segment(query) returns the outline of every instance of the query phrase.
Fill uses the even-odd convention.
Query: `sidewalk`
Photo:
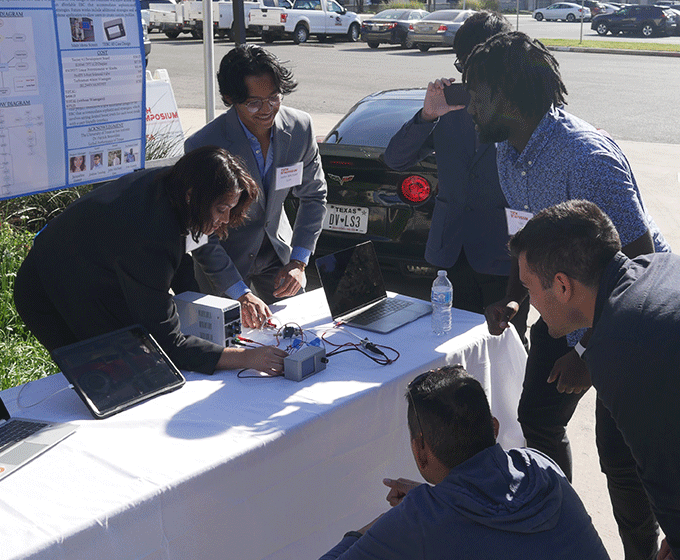
[[[629,160],[650,213],[671,245],[680,251],[680,145],[647,143],[630,141],[617,141]],[[604,475],[600,471],[594,431],[595,390],[591,389],[582,399],[567,431],[571,440],[574,465],[574,487],[583,501],[597,529],[612,560],[623,559],[623,550],[612,513]],[[201,109],[178,109],[185,137],[200,129],[205,122],[205,111]],[[325,135],[342,116],[333,114],[316,114],[312,115],[316,135]]]

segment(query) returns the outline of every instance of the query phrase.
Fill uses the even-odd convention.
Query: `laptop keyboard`
[[[389,298],[383,300],[374,306],[354,317],[352,317],[350,321],[355,324],[362,325],[368,325],[379,319],[383,318],[409,306],[413,303],[412,302],[395,298]]]
[[[19,420],[11,420],[0,427],[0,451],[28,437],[43,428],[49,425],[49,423],[35,422],[30,422]]]

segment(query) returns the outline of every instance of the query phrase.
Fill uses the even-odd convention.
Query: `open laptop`
[[[52,357],[94,418],[105,418],[158,395],[181,388],[185,382],[184,377],[143,325],[134,325],[56,349],[52,353]]]
[[[316,258],[316,267],[331,313],[333,320],[355,327],[373,332],[388,333],[431,312],[431,304],[420,301],[413,301],[387,296],[383,279],[375,250],[371,240],[331,254]]]
[[[21,418],[11,417],[0,397],[0,479],[10,474],[70,435],[76,430],[76,426],[68,423],[59,423]]]

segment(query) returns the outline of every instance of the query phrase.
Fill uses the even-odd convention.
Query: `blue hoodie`
[[[321,559],[364,560],[442,560],[447,559],[488,560],[557,560],[609,560],[608,555],[581,501],[559,468],[546,456],[532,449],[513,449],[506,453],[497,443],[454,468],[442,482],[434,486],[424,484],[410,491],[401,503],[384,514],[363,537],[347,536]]]

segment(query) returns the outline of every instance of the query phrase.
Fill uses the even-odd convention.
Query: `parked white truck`
[[[180,33],[189,33],[195,38],[200,39],[203,35],[203,0],[186,0],[176,4],[150,4],[150,14],[152,18],[156,18],[158,28],[170,38],[174,39],[178,37]],[[212,20],[214,34],[219,38],[231,37],[232,28],[234,19],[232,2],[227,0],[214,0],[212,4]],[[247,24],[249,11],[255,8],[259,8],[263,5],[258,1],[243,1],[245,24]]]
[[[251,10],[248,22],[248,28],[260,33],[264,43],[271,43],[277,39],[290,37],[297,44],[306,42],[311,35],[316,35],[321,41],[330,36],[344,36],[353,41],[360,40],[361,22],[356,13],[348,11],[334,0],[295,0],[292,8],[263,7]]]

